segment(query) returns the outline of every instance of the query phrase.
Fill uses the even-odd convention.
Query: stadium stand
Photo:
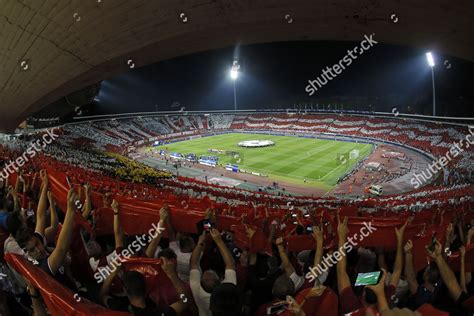
[[[452,143],[464,138],[467,131],[450,124],[440,125],[421,121],[329,114],[213,114],[203,115],[151,117],[72,124],[58,128],[61,138],[33,157],[30,162],[1,181],[0,230],[2,244],[1,274],[9,277],[0,278],[2,297],[26,313],[62,315],[66,314],[95,315],[144,314],[153,315],[268,315],[269,310],[285,315],[327,315],[381,313],[391,308],[406,308],[424,315],[468,314],[474,311],[472,271],[474,267],[474,249],[470,242],[474,231],[473,186],[461,178],[447,186],[429,185],[409,193],[349,200],[324,197],[317,198],[280,196],[211,184],[185,177],[172,177],[169,173],[144,166],[122,155],[127,147],[225,130],[282,131],[296,134],[302,131],[381,139],[421,149],[437,157],[443,155]],[[1,161],[7,162],[15,159],[29,146],[27,138],[0,146]],[[472,150],[465,150],[448,166],[464,174],[472,169]],[[381,271],[381,282],[360,288],[353,286],[358,273]]]

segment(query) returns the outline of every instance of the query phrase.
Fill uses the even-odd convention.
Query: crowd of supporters
[[[354,312],[358,315],[369,315],[399,313],[410,314],[417,310],[425,316],[444,311],[461,315],[473,310],[471,298],[474,283],[471,276],[471,263],[465,261],[466,253],[471,253],[471,239],[474,232],[467,211],[451,216],[443,211],[433,214],[432,226],[443,227],[443,232],[426,244],[426,255],[429,260],[420,268],[415,267],[414,256],[426,256],[413,251],[414,236],[406,238],[405,231],[416,226],[411,215],[403,223],[392,228],[395,244],[391,247],[365,247],[353,242],[349,235],[349,218],[334,214],[334,221],[313,221],[313,226],[302,223],[315,215],[311,212],[304,214],[292,209],[291,215],[278,219],[263,213],[258,228],[242,218],[241,223],[245,235],[250,240],[257,234],[264,235],[266,247],[259,249],[238,247],[238,230],[222,230],[220,222],[222,215],[212,209],[202,210],[201,228],[191,233],[177,230],[172,209],[165,202],[157,213],[160,229],[150,238],[127,256],[146,265],[149,259],[159,259],[151,262],[159,265],[162,277],[150,292],[146,279],[150,276],[146,269],[125,269],[116,258],[129,249],[135,236],[125,234],[121,203],[109,192],[102,193],[101,205],[93,205],[93,189],[87,184],[79,189],[70,189],[65,200],[65,209],[59,208],[47,171],[21,172],[15,178],[2,184],[0,219],[0,229],[7,234],[2,255],[14,254],[24,258],[27,265],[35,266],[45,272],[46,278],[52,278],[79,295],[108,309],[140,315],[265,315],[282,305],[286,315],[336,315]],[[6,276],[0,280],[2,287],[2,316],[18,312],[45,315],[48,311],[40,288],[35,288],[30,279],[2,263],[2,270]],[[80,263],[93,273],[101,273],[106,277],[99,283],[73,271],[74,261],[73,246],[78,240],[84,244],[87,256]],[[94,234],[99,209],[111,209],[114,217],[108,224],[114,233],[110,235]],[[353,285],[357,273],[383,270],[379,284],[363,287]],[[289,250],[288,237],[308,235],[314,240],[312,248],[297,251]],[[91,227],[91,231],[72,234],[79,217]],[[454,253],[459,255],[460,269],[455,272],[449,262]],[[281,228],[289,221],[297,221],[291,231]],[[332,264],[326,259],[332,254]],[[353,246],[347,247],[349,240]]]
[[[78,149],[61,139],[57,143],[48,146],[24,167],[0,182],[0,238],[2,253],[0,260],[0,315],[47,315],[62,315],[75,309],[88,308],[88,313],[99,315],[108,311],[137,315],[358,315],[448,315],[471,315],[474,310],[472,270],[474,266],[474,246],[470,244],[474,231],[473,186],[463,181],[446,187],[428,186],[408,194],[349,200],[277,196],[214,185],[183,177],[173,178],[118,155],[83,148]],[[78,141],[73,135],[81,134],[85,143],[101,135],[100,147],[123,146],[129,141],[158,135],[143,126],[158,126],[167,133],[212,128],[234,128],[283,130],[298,127],[324,128],[314,120],[328,121],[324,129],[337,128],[350,134],[379,136],[386,128],[403,143],[429,148],[434,141],[437,155],[452,136],[455,140],[463,134],[454,128],[438,129],[442,136],[437,138],[422,125],[405,128],[392,122],[372,120],[363,128],[358,120],[341,117],[326,118],[282,115],[273,117],[215,115],[210,117],[143,119],[132,120],[123,126],[116,122],[94,123],[87,127],[65,127],[62,132],[67,140]],[[15,141],[10,148],[0,147],[1,160],[7,161],[19,156],[26,145],[26,141]],[[355,286],[357,274],[382,270],[380,281],[373,285]],[[373,223],[377,230],[363,241],[353,236],[363,223]],[[471,152],[466,152],[463,158],[456,161],[460,174],[464,171],[465,158],[470,159]],[[159,223],[151,234],[148,229],[155,222]],[[420,135],[411,135],[415,129]]]

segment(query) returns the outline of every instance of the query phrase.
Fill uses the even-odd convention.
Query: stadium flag
[[[336,161],[338,166],[340,165],[344,165],[348,163],[349,161],[350,156],[349,152],[345,152],[347,153],[338,153],[336,156]]]

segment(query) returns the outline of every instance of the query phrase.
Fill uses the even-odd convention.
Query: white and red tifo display
[[[275,143],[273,141],[267,140],[250,140],[246,141],[242,141],[238,143],[238,146],[243,147],[247,147],[251,148],[262,147],[273,146]]]

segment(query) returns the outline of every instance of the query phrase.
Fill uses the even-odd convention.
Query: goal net
[[[359,157],[360,153],[358,149],[353,149],[352,152],[351,150],[349,155],[350,159],[357,159]]]

